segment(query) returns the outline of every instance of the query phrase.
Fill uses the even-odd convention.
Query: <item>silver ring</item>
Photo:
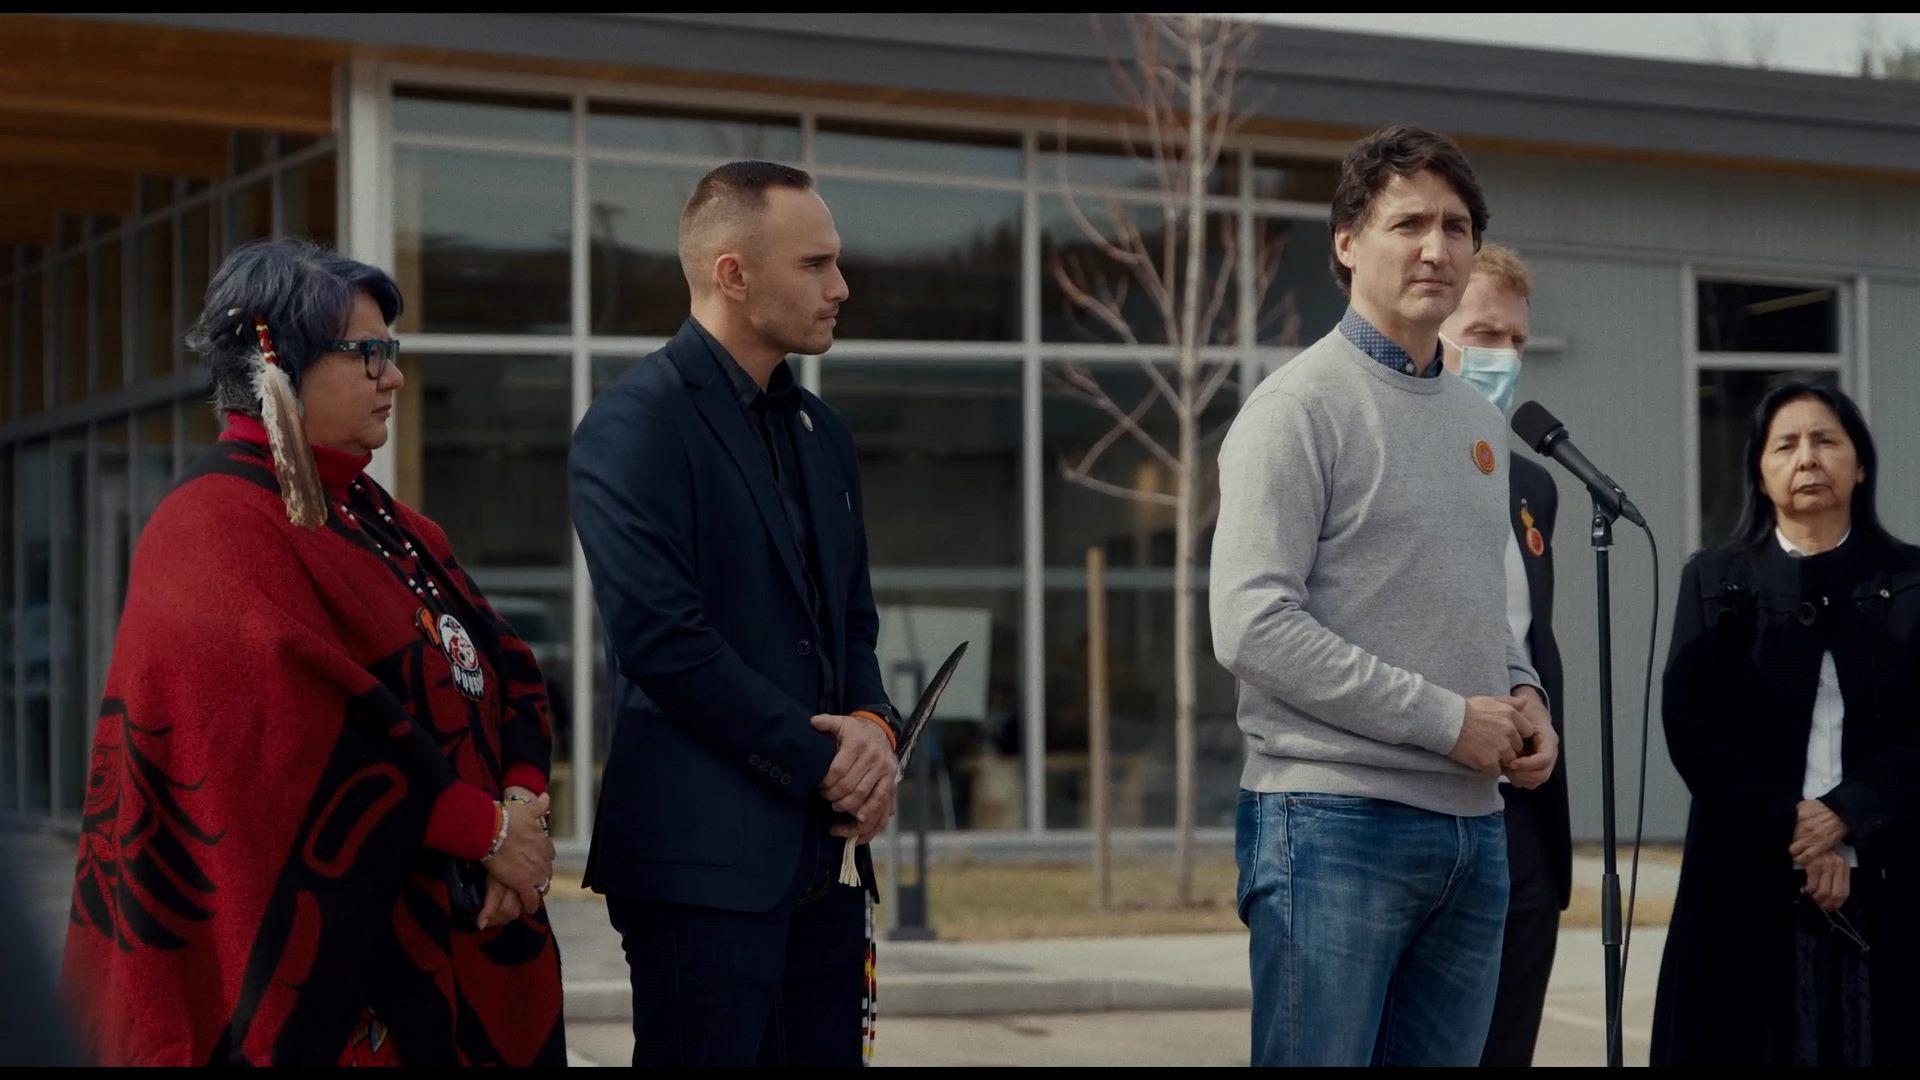
[[[543,896],[547,893],[551,883],[550,879],[549,881],[536,886],[535,889],[536,893]]]

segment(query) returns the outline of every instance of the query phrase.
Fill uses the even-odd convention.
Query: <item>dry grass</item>
[[[1117,858],[1113,870],[1113,906],[1099,915],[1092,910],[1091,867],[1080,861],[1027,862],[950,858],[935,860],[930,871],[931,921],[944,941],[991,941],[1238,931],[1242,928],[1234,909],[1235,865],[1229,854],[1201,854],[1195,867],[1195,907],[1173,907],[1172,856]],[[1598,928],[1600,911],[1598,887],[1577,884],[1561,925],[1571,928]],[[1663,927],[1671,917],[1672,898],[1662,891],[1642,888],[1636,908],[1635,926]],[[555,900],[592,899],[580,886],[578,869],[556,875],[549,897]],[[1678,864],[1678,849],[1643,849],[1642,863]],[[1620,854],[1623,901],[1631,851]],[[1598,844],[1579,847],[1581,854],[1598,855]]]

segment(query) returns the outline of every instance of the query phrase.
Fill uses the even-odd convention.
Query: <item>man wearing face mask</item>
[[[1570,895],[1571,847],[1565,764],[1562,758],[1545,783],[1529,791],[1503,782],[1511,886],[1496,1005],[1481,1064],[1488,1066],[1531,1065],[1553,962],[1560,915]],[[1531,271],[1511,249],[1487,242],[1478,253],[1461,304],[1441,327],[1445,367],[1475,387],[1505,413],[1511,409],[1530,328]],[[1563,703],[1562,666],[1551,625],[1553,578],[1551,543],[1558,493],[1548,470],[1517,452],[1509,457],[1511,535],[1506,550],[1508,621],[1513,637],[1530,660],[1551,702]],[[1557,734],[1563,734],[1559,707],[1551,718]]]

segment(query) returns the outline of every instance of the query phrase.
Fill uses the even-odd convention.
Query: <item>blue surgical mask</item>
[[[1515,349],[1456,345],[1462,356],[1459,376],[1481,393],[1504,414],[1511,408],[1517,387],[1521,364],[1519,351]]]

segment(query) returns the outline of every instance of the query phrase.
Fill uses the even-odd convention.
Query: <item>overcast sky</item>
[[[1863,40],[1875,39],[1881,46],[1920,45],[1920,15],[1846,13],[1700,14],[1395,13],[1373,14],[1301,13],[1245,15],[1276,23],[1508,45],[1612,53],[1665,59],[1749,63],[1757,52],[1773,67],[1832,74],[1858,75]]]

